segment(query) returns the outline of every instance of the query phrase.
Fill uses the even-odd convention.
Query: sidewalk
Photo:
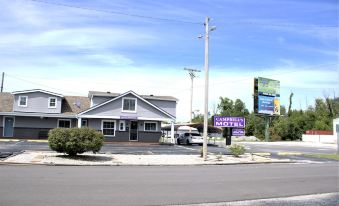
[[[293,161],[286,159],[275,159],[265,156],[245,154],[238,158],[230,155],[216,155],[210,154],[206,162],[198,155],[152,155],[154,154],[146,155],[133,155],[111,154],[101,154],[85,153],[72,158],[66,155],[54,152],[38,151],[27,151],[12,157],[10,157],[0,162],[2,164],[23,164],[46,165],[78,165],[101,166],[136,165],[143,166],[180,165],[216,165],[239,164],[271,163],[290,163]]]

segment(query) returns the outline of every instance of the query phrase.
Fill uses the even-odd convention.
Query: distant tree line
[[[339,117],[339,98],[331,98],[327,97],[323,99],[319,98],[315,100],[315,105],[311,106],[304,110],[291,109],[293,101],[293,93],[290,94],[288,110],[283,106],[281,106],[281,115],[272,117],[270,119],[270,140],[274,141],[285,140],[299,140],[307,130],[333,130],[333,119]],[[253,112],[250,113],[242,100],[238,99],[234,101],[226,97],[220,97],[217,109],[213,115],[210,115],[209,124],[213,124],[213,116],[241,116],[246,118],[246,136],[255,136],[260,139],[264,139],[265,125],[264,117]],[[193,123],[203,123],[203,114],[194,114]],[[224,137],[229,131],[226,127],[223,131]]]

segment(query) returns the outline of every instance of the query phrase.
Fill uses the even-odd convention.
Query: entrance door
[[[14,117],[5,117],[4,120],[4,137],[13,137],[14,129]]]
[[[138,141],[138,122],[136,121],[131,121],[130,124],[131,124],[130,127],[130,141]]]

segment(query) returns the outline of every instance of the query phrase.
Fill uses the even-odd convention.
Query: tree
[[[288,115],[289,117],[291,115],[292,101],[293,95],[294,95],[292,91],[289,97],[289,102]]]

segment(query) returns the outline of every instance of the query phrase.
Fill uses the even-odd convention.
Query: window
[[[81,120],[81,127],[87,127],[88,125],[88,121],[86,120]]]
[[[115,121],[113,120],[103,120],[102,123],[102,131],[103,135],[111,136],[115,136]]]
[[[144,125],[144,131],[157,131],[157,123],[155,122],[145,122]]]
[[[125,112],[136,112],[137,103],[137,99],[135,98],[123,98],[122,101],[122,108],[123,106],[122,111]]]
[[[57,108],[57,98],[53,97],[50,97],[49,99],[48,108]]]
[[[27,103],[28,97],[26,96],[19,96],[19,99],[18,106],[23,107],[27,107]]]
[[[59,119],[58,122],[58,128],[71,128],[71,120],[63,119]]]
[[[120,120],[119,123],[119,130],[121,131],[125,131],[125,121],[124,120]]]

